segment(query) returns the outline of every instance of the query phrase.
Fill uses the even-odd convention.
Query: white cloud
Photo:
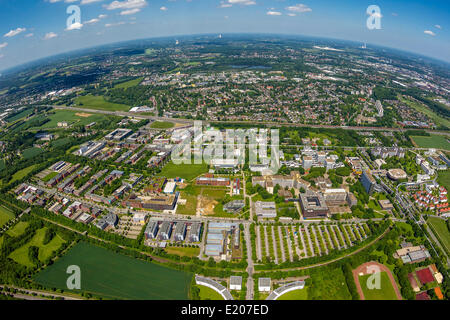
[[[6,42],[0,44],[0,49],[2,49],[6,47],[7,45],[8,47],[8,43]]]
[[[268,10],[267,15],[278,16],[282,15],[282,14],[281,12],[273,11],[269,11]]]
[[[101,14],[97,17],[100,19],[103,19],[107,17],[107,15],[105,14]]]
[[[94,18],[90,20],[84,22],[84,24],[92,24],[96,23],[100,21],[100,19],[96,18]]]
[[[286,11],[287,10],[291,12],[299,13],[310,12],[313,10],[306,5],[304,4],[297,4],[295,5],[286,7]]]
[[[291,17],[293,17],[298,16],[294,13],[288,13],[287,15]]]
[[[35,35],[33,33],[29,33],[24,36],[27,38],[32,37]]]
[[[238,5],[247,5],[245,6],[251,5],[255,5],[256,3],[256,1],[252,0],[227,0],[226,2],[222,1],[221,2],[220,8],[225,8],[230,7],[235,4]]]
[[[117,26],[125,24],[125,22],[121,21],[122,22],[114,23],[109,23],[105,24],[105,27],[110,27]]]
[[[162,11],[166,11],[169,9],[167,7],[163,6],[159,9]]]
[[[19,26],[19,28],[12,30],[11,30],[3,36],[6,37],[12,37],[17,35],[21,33],[26,31],[26,28],[20,28]]]
[[[83,26],[83,24],[78,22],[75,22],[65,29],[67,31],[76,30],[80,30]]]
[[[104,0],[82,0],[81,3],[82,5],[87,4],[98,2],[102,1]]]
[[[48,40],[54,38],[58,36],[57,34],[53,32],[49,32],[48,34],[47,32],[44,38],[44,40]]]
[[[436,28],[441,29],[443,28],[439,25],[435,25]]]
[[[125,10],[120,13],[120,15],[130,15],[135,14],[141,11],[141,9],[139,8],[135,8],[133,9]]]
[[[434,36],[436,35],[433,31],[427,30],[425,30],[424,33],[429,35]]]
[[[112,2],[108,5],[104,5],[107,10],[124,9],[129,9],[142,8],[146,6],[148,1],[144,0],[131,0],[117,1],[117,0]]]

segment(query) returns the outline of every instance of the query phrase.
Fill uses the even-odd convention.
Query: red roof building
[[[430,298],[428,294],[426,293],[428,292],[421,292],[423,293],[416,294],[416,300],[430,300]]]
[[[424,285],[426,284],[434,281],[434,278],[429,268],[427,266],[427,268],[417,271],[416,272],[416,276],[417,274],[418,278],[422,285]]]

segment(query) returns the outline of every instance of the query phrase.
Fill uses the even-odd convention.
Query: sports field
[[[427,222],[431,227],[433,231],[444,248],[445,248],[446,252],[450,254],[450,233],[448,229],[445,221],[439,218],[431,217],[429,217],[427,221]]]
[[[128,111],[131,107],[123,104],[112,103],[105,100],[103,96],[85,95],[87,96],[81,96],[74,99],[75,106],[89,109],[93,109],[113,111]]]
[[[10,210],[2,206],[0,206],[0,227],[1,227],[10,220],[14,218],[16,216]]]
[[[34,267],[34,263],[30,260],[28,252],[29,247],[34,246],[38,247],[39,249],[38,259],[43,262],[52,255],[52,252],[60,248],[65,241],[57,234],[50,242],[45,245],[43,243],[46,231],[46,227],[37,230],[36,233],[30,241],[21,247],[12,252],[8,257],[18,263],[28,267]]]
[[[150,126],[151,128],[158,129],[169,129],[174,127],[175,125],[175,124],[171,122],[159,121],[154,121]]]
[[[305,289],[294,290],[284,294],[280,296],[277,300],[308,300],[307,288],[303,288]]]
[[[197,285],[197,286],[200,290],[199,295],[201,300],[224,300],[222,296],[219,293],[212,289],[208,287],[200,285]]]
[[[179,177],[189,181],[204,173],[208,172],[208,165],[204,164],[183,164],[177,165],[172,162],[170,162],[165,165],[160,174],[162,176],[169,178],[175,178]]]
[[[411,137],[416,144],[420,147],[425,148],[432,148],[450,150],[450,144],[447,140],[446,136],[438,135],[433,135],[429,136],[411,136]]]
[[[388,276],[386,272],[381,272],[381,276],[380,289],[369,289],[367,286],[367,279],[372,275],[364,275],[359,277],[359,281],[361,285],[363,292],[365,300],[397,300],[396,294]]]
[[[90,292],[96,295],[111,299],[163,300],[179,300],[188,299],[188,295],[192,274],[186,273],[148,262],[139,260],[99,247],[82,242],[72,248],[68,253],[53,264],[36,275],[34,280],[39,283],[51,287],[67,289],[66,284],[67,277],[66,270],[69,265],[78,265],[81,270],[81,287],[83,291]]]
[[[106,118],[101,114],[96,114],[84,113],[75,111],[67,110],[55,110],[55,112],[47,117],[51,120],[45,124],[40,128],[56,128],[59,121],[60,122],[66,122],[70,125],[85,125],[89,124],[93,122],[98,122]]]

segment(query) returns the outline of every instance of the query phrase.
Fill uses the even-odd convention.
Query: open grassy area
[[[447,171],[438,171],[438,183],[443,186],[448,190],[450,190],[450,170],[445,170]]]
[[[12,212],[8,209],[2,206],[0,206],[0,227],[1,227],[5,224],[10,220],[14,218],[15,216],[13,212]]]
[[[162,176],[169,178],[175,178],[179,177],[189,181],[202,174],[208,171],[208,164],[183,164],[177,165],[172,162],[170,162],[165,165],[160,174]]]
[[[160,121],[154,121],[150,126],[151,128],[158,129],[169,129],[174,127],[176,125],[172,122]]]
[[[90,114],[88,113],[84,114],[80,112],[68,110],[56,110],[51,114],[47,117],[51,120],[44,124],[41,128],[45,129],[46,128],[56,128],[57,126],[58,122],[66,122],[70,125],[85,125],[105,119],[105,116],[101,114]]]
[[[367,286],[367,279],[372,275],[364,275],[359,277],[359,281],[361,285],[363,292],[365,300],[398,300],[388,275],[386,272],[381,272],[381,282],[380,289],[369,289]]]
[[[308,297],[307,290],[305,287],[304,289],[294,290],[284,294],[277,299],[278,300],[308,300]]]
[[[37,164],[30,166],[16,172],[12,177],[11,181],[8,182],[11,183],[12,183],[23,178],[33,170],[37,165]]]
[[[105,100],[103,96],[85,95],[87,96],[81,96],[74,99],[74,102],[77,107],[92,109],[104,110],[113,111],[128,111],[131,107],[123,104],[112,103]]]
[[[44,150],[40,148],[32,147],[31,148],[25,149],[22,154],[24,158],[25,159],[29,159],[34,157],[44,152]]]
[[[182,199],[186,199],[186,203],[185,205],[181,205],[178,203],[176,214],[188,215],[194,215],[196,214],[197,202],[197,196],[186,193],[182,191],[181,190],[180,198]]]
[[[17,224],[6,232],[9,236],[13,237],[17,237],[22,235],[25,231],[26,229],[29,224],[28,222],[19,221]]]
[[[38,229],[32,239],[27,243],[21,247],[12,252],[8,257],[18,263],[28,267],[33,267],[34,263],[29,259],[29,247],[34,246],[39,247],[39,253],[38,257],[41,262],[45,261],[49,257],[51,256],[52,252],[58,249],[65,241],[57,234],[50,242],[45,245],[43,243],[47,227],[43,227],[45,228]]]
[[[181,256],[195,257],[199,255],[200,253],[200,248],[184,247],[169,247],[165,250],[170,254],[175,254]]]
[[[200,285],[197,285],[197,286],[200,290],[200,291],[199,295],[201,300],[224,300],[222,296],[219,293],[212,289],[208,287]]]
[[[450,150],[450,143],[448,142],[446,137],[441,135],[433,135],[429,136],[411,136],[411,137],[416,144],[420,147],[425,148],[434,148],[439,149]]]
[[[28,108],[24,110],[17,114],[7,118],[6,121],[9,123],[11,123],[22,118],[26,117],[32,113],[33,112],[33,108]]]
[[[88,292],[111,299],[167,300],[178,300],[187,299],[192,274],[186,273],[148,262],[136,259],[96,246],[82,242],[74,246],[68,253],[34,277],[35,281],[47,286],[66,290],[67,267],[71,265],[79,265],[82,275],[82,291]]]
[[[118,88],[127,89],[127,88],[139,85],[139,84],[143,79],[142,77],[131,80],[123,82],[118,84],[114,86],[114,88]]]
[[[425,114],[429,117],[434,121],[437,126],[442,125],[448,127],[450,127],[450,121],[445,118],[440,116],[434,112],[426,106],[422,104],[403,97],[399,97],[399,100],[415,110]]]
[[[0,171],[4,169],[5,167],[5,163],[3,159],[0,159]]]
[[[58,175],[58,172],[54,171],[52,172],[51,172],[41,180],[44,182],[48,182],[49,181],[57,175]]]
[[[448,229],[445,221],[439,218],[433,217],[429,217],[427,221],[428,225],[430,226],[440,242],[445,249],[448,254],[450,254],[450,233]]]

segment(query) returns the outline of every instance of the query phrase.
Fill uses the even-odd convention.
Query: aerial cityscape
[[[5,42],[0,47],[0,300],[249,300],[450,300],[450,206],[448,196],[450,185],[450,37],[442,35],[442,52],[423,51],[399,42],[398,48],[372,39],[361,41],[336,36],[296,35],[279,32],[236,32],[216,32],[216,25],[190,35],[135,36],[102,43],[86,43],[68,50],[22,52],[24,43],[8,43],[21,32],[22,41],[40,36],[38,26],[15,29],[5,21]],[[38,1],[40,6],[62,7],[63,25],[72,2],[99,15],[96,21],[68,24],[65,32],[79,32],[115,13],[128,19],[151,9],[146,1]],[[265,16],[293,18],[316,12],[313,5],[274,2]],[[259,1],[230,0],[215,3],[213,10],[259,8]],[[155,10],[168,15],[177,3],[186,10],[189,3],[161,1]],[[442,4],[447,19],[424,36],[438,37],[449,17],[448,4]],[[364,29],[367,4],[362,10]]]

